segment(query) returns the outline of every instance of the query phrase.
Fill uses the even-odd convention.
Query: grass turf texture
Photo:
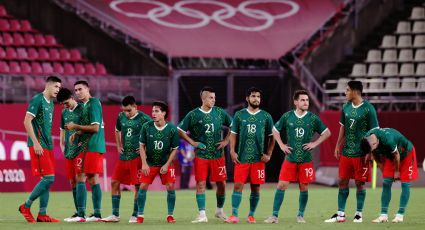
[[[355,210],[355,189],[351,187],[346,209],[347,217],[347,223],[324,223],[322,222],[336,212],[337,204],[337,188],[311,187],[309,193],[309,200],[305,214],[306,224],[296,224],[296,218],[299,192],[297,187],[292,186],[286,192],[284,202],[280,211],[279,224],[264,224],[263,220],[271,215],[275,189],[274,184],[270,184],[261,190],[261,198],[255,216],[258,224],[250,225],[245,222],[249,207],[249,190],[247,185],[243,193],[243,198],[239,212],[241,220],[240,224],[225,224],[214,217],[216,202],[214,190],[207,191],[207,214],[210,222],[202,224],[192,224],[191,221],[198,215],[194,190],[176,191],[177,201],[174,215],[177,221],[175,224],[171,225],[166,222],[166,192],[148,192],[145,210],[145,222],[141,224],[129,224],[128,220],[131,214],[133,205],[133,192],[122,192],[120,213],[121,217],[121,223],[40,223],[28,224],[17,210],[19,205],[24,201],[30,193],[0,193],[0,229],[78,229],[138,229],[142,228],[159,229],[237,229],[298,229],[360,229],[375,229],[379,228],[404,229],[425,229],[425,190],[421,188],[411,188],[411,196],[405,216],[405,222],[400,224],[387,223],[375,224],[370,222],[380,214],[380,203],[381,187],[375,190],[367,189],[366,201],[363,216],[363,223],[359,224],[352,223]],[[72,192],[55,192],[50,194],[50,199],[47,213],[53,217],[63,219],[73,214]],[[400,188],[393,188],[392,201],[390,205],[389,218],[392,219],[398,207]],[[111,198],[110,193],[103,193],[102,210],[102,216],[105,217],[111,214]],[[231,214],[231,190],[227,190],[225,209],[226,214]],[[88,193],[87,206],[88,214],[92,212],[91,193]],[[38,200],[33,203],[32,212],[36,218],[39,203]],[[234,185],[228,185],[229,188]]]

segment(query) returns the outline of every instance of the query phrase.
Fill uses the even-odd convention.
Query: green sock
[[[146,200],[147,192],[146,190],[139,189],[138,194],[137,202],[138,208],[138,213],[136,214],[140,215],[144,215],[144,209]]]
[[[362,212],[364,205],[366,194],[366,190],[364,189],[360,190],[357,190],[356,194],[357,206],[357,210],[355,211],[359,212]]]
[[[279,211],[282,203],[284,199],[285,191],[286,190],[282,190],[276,189],[273,205],[273,210],[272,215],[278,217]]]
[[[42,215],[46,215],[48,202],[49,200],[49,195],[50,193],[49,188],[50,190],[50,185],[49,185],[40,196],[39,199],[40,203],[39,208],[39,214]]]
[[[119,216],[119,211],[120,203],[121,195],[112,195],[112,214],[116,216]]]
[[[86,205],[87,195],[87,191],[86,187],[85,182],[78,182],[76,188],[77,205],[77,213],[79,217],[85,217]]]
[[[199,193],[201,194],[196,194],[196,199],[198,207],[198,209],[199,211],[204,210],[205,210],[206,204],[205,205],[206,201],[205,193]]]
[[[77,212],[78,207],[77,203],[76,194],[77,192],[76,187],[73,187],[72,190],[73,199],[76,212]]]
[[[349,193],[349,188],[339,188],[338,199],[338,211],[340,211],[344,212],[345,210],[346,203]]]
[[[389,204],[391,200],[391,189],[393,181],[393,178],[384,178],[383,183],[383,187],[381,197],[381,214],[388,214],[388,210]]]
[[[222,195],[216,194],[217,206],[217,208],[223,208],[225,201],[225,195]]]
[[[299,198],[299,209],[298,216],[304,217],[304,214],[308,199],[308,191],[300,191]]]
[[[398,214],[404,215],[406,206],[407,206],[409,200],[410,194],[410,183],[408,182],[401,182],[401,186],[402,190],[401,192],[400,199],[399,209],[397,213]]]
[[[258,203],[260,199],[260,193],[255,192],[251,192],[250,197],[250,208],[248,216],[254,216],[254,214],[258,205]]]
[[[137,217],[138,207],[137,203],[137,199],[134,199],[133,210],[132,216]]]
[[[94,212],[94,216],[99,217],[100,219],[101,215],[101,206],[102,194],[100,186],[100,184],[96,184],[91,186],[92,194],[92,199]]]
[[[173,215],[175,205],[176,197],[175,190],[169,190],[171,191],[167,191],[167,201],[168,215]]]
[[[50,185],[52,184],[54,180],[54,176],[45,176],[41,178],[41,179],[34,188],[31,193],[29,197],[25,203],[25,207],[28,208],[30,208],[34,200],[41,196],[41,195],[44,191],[49,189]]]
[[[232,195],[232,215],[236,216],[237,218],[238,214],[238,210],[241,202],[242,196],[242,192],[236,192],[234,191]]]

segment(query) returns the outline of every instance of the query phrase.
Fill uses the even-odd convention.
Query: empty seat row
[[[22,60],[39,60],[44,61],[42,60],[59,61],[72,61],[76,62],[83,61],[80,53],[77,49],[73,49],[69,50],[67,49],[63,49],[49,48],[51,49],[41,48],[38,49],[34,48],[28,48],[21,47],[19,48],[7,47],[4,49],[0,46],[0,59],[15,60],[13,59]]]
[[[398,36],[398,40],[396,35],[385,35],[382,40],[381,46],[379,47],[384,48],[408,48],[412,47],[417,48],[425,47],[425,35],[414,35],[416,36],[408,35],[402,35]]]
[[[13,61],[8,63],[0,60],[0,73],[13,74],[23,74],[34,75],[51,74],[53,73],[63,75],[106,75],[107,73],[105,68],[102,64],[98,63],[94,65],[91,63],[82,64],[84,63],[75,63],[75,66],[71,63],[66,63],[62,64],[57,62],[54,63],[46,62],[41,63],[37,62],[17,62]]]
[[[401,64],[400,69],[398,64],[394,63],[388,63],[384,65],[375,63],[368,66],[368,68],[366,64],[357,64],[353,65],[352,72],[350,75],[352,77],[382,77],[405,76],[425,76],[425,63],[419,63],[415,69],[415,65],[412,63],[405,63]]]
[[[399,21],[397,25],[396,34],[411,34],[409,33],[416,34],[425,33],[425,21],[416,21],[412,23],[409,21]],[[412,29],[412,25],[413,23],[413,27]]]
[[[397,49],[386,49],[382,51],[383,50],[371,49],[373,50],[369,50],[365,62],[369,63],[378,62],[425,62],[425,49],[418,49],[414,50],[410,49],[402,49],[398,51]]]
[[[414,92],[418,91],[423,92],[425,91],[425,78],[420,78],[418,79],[406,77],[401,79],[397,78],[379,79],[369,79],[357,78],[356,80],[362,81],[364,90],[379,90],[384,89],[391,92],[392,91],[400,90],[405,91],[410,91]],[[336,88],[328,89],[329,90],[344,92],[347,85],[347,83],[352,79],[344,78],[337,79]]]
[[[14,19],[10,20],[4,19],[0,19],[0,31],[4,31],[21,32],[34,32],[34,31],[29,21],[27,20],[18,20]]]
[[[12,33],[14,34],[7,33],[3,33],[0,37],[0,45],[7,46],[47,46],[56,47],[61,45],[57,43],[56,38],[52,35],[34,34],[36,35],[29,33],[24,33],[23,35],[20,33]]]

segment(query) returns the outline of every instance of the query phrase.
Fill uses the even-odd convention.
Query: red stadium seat
[[[39,58],[39,55],[36,49],[31,47],[31,48],[28,49],[28,59],[31,60],[35,60]]]
[[[95,66],[96,70],[96,74],[99,75],[107,75],[107,73],[106,69],[103,64],[98,63],[97,62]]]
[[[85,75],[85,69],[84,65],[80,63],[76,63],[75,66],[75,74],[78,75]]]
[[[46,35],[45,37],[45,41],[47,46],[57,46],[57,42],[55,37],[52,35]]]
[[[8,17],[8,15],[6,10],[4,6],[0,5],[0,17]]]
[[[31,64],[32,74],[36,75],[40,75],[43,74],[43,70],[40,64],[41,63],[36,62],[32,62]]]
[[[73,61],[80,61],[81,59],[81,52],[80,54],[79,50],[75,49],[71,49],[70,52],[70,60]]]
[[[35,38],[35,45],[38,46],[45,46],[46,44],[46,42],[44,36],[41,34],[36,34],[34,38]]]
[[[69,51],[66,49],[60,49],[60,58],[62,61],[66,61],[70,60],[71,56]]]
[[[13,31],[21,31],[21,25],[19,21],[20,20],[13,19],[15,20],[10,20],[9,22],[10,26],[10,30]]]
[[[86,75],[96,75],[96,70],[93,64],[91,63],[86,63],[85,66]]]
[[[35,44],[35,39],[33,35],[28,33],[25,33],[24,37],[25,45],[26,46],[34,46]]]
[[[28,62],[22,62],[20,63],[21,73],[24,74],[31,74],[32,72],[31,67]]]
[[[21,46],[25,45],[25,41],[22,35],[18,33],[14,33],[13,35],[14,45],[17,46]]]
[[[10,29],[10,25],[8,21],[9,20],[4,19],[0,19],[0,31],[9,31]]]
[[[54,71],[52,66],[51,63],[47,62],[43,62],[42,65],[43,73],[46,74],[52,74]]]
[[[38,53],[38,59],[41,60],[49,60],[51,57],[48,51],[46,50],[48,49],[43,48],[39,48]]]
[[[20,64],[19,66],[18,62],[11,62],[9,63],[10,73],[13,74],[19,74],[21,73]]]
[[[10,71],[9,67],[7,63],[3,61],[0,61],[0,73],[9,73]]]
[[[15,59],[17,58],[17,54],[14,48],[12,47],[7,47],[6,50],[6,59]]]
[[[21,23],[21,30],[25,32],[30,32],[34,31],[29,21],[27,20],[22,20]]]
[[[6,52],[1,46],[0,49],[0,59],[6,59]]]
[[[49,50],[50,58],[52,61],[56,61],[61,59],[60,56],[60,54],[58,50],[54,48],[52,48]]]
[[[6,46],[12,46],[14,45],[13,36],[12,38],[11,34],[7,33],[4,33],[3,36],[3,44]]]
[[[25,48],[17,48],[16,50],[18,59],[28,59],[28,54]]]
[[[64,73],[64,69],[62,65],[63,64],[57,63],[53,63],[53,69],[54,73],[59,74],[63,75],[62,74]]]
[[[25,86],[26,86],[32,89],[34,88],[36,84],[33,78],[31,77],[25,77],[24,80]]]
[[[64,66],[64,74],[67,75],[74,75],[75,73],[75,71],[73,65],[69,63],[65,63]]]

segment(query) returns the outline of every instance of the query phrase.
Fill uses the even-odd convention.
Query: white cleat
[[[192,223],[206,223],[208,222],[208,218],[205,216],[198,216],[196,219],[191,222]]]
[[[104,222],[118,222],[120,221],[120,217],[119,216],[111,215],[105,218],[102,218],[101,221]]]
[[[404,218],[404,216],[400,214],[396,214],[395,218],[392,220],[392,223],[402,223]]]
[[[276,225],[279,221],[278,222],[278,217],[274,216],[271,216],[264,220],[264,223],[271,224],[276,223]]]
[[[224,221],[228,218],[224,212],[222,211],[216,211],[215,216],[217,218],[223,221]]]
[[[128,222],[131,223],[137,223],[137,217],[133,216],[131,216]]]
[[[306,222],[303,216],[297,216],[297,223],[306,223]]]
[[[388,215],[384,214],[381,214],[379,217],[371,221],[374,223],[381,223],[388,222]]]
[[[337,214],[334,214],[332,217],[324,221],[326,223],[330,223],[345,222],[346,220],[345,215],[341,216]]]
[[[363,222],[362,215],[358,213],[357,213],[354,218],[353,221],[353,223],[362,223]]]
[[[73,222],[71,223],[80,222],[86,222],[86,219],[82,217],[76,216],[78,217],[73,217],[67,218],[66,217],[65,222]]]
[[[86,218],[86,222],[101,222],[102,220],[102,218],[101,217],[97,217],[93,215],[91,216]]]

